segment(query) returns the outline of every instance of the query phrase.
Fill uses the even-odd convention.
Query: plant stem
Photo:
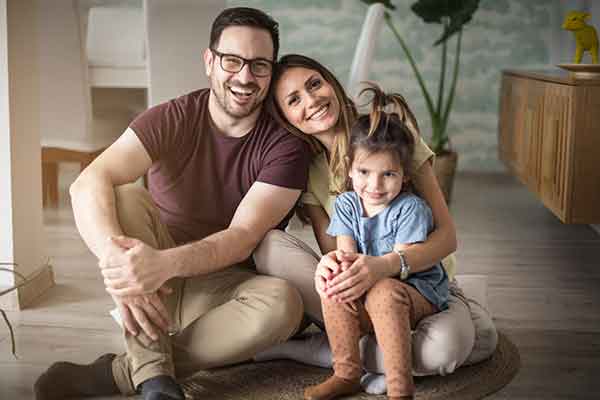
[[[13,328],[12,327],[8,318],[5,311],[1,309],[0,308],[0,313],[2,316],[9,330],[11,342],[11,352],[14,358],[18,360],[18,356],[16,354],[16,345]]]
[[[411,54],[407,46],[392,22],[389,13],[386,12],[384,16],[387,24],[389,28],[390,28],[400,44],[410,64],[417,79],[425,99],[428,110],[431,116],[435,115],[434,107],[430,96],[425,85],[421,75]]]
[[[442,56],[440,70],[440,75],[438,91],[438,98],[437,103],[436,112],[438,116],[442,115],[444,87],[445,79],[446,68],[447,52],[447,41],[442,41]],[[443,23],[444,27],[444,35],[448,28],[448,24],[445,19]]]
[[[454,67],[452,84],[451,85],[451,89],[448,96],[446,107],[443,114],[442,121],[442,127],[444,131],[447,126],[449,116],[455,94],[455,90],[459,73],[460,61],[460,55],[462,32],[462,28],[458,32]]]
[[[0,296],[1,296],[17,289],[24,285],[29,283],[28,279],[18,272],[4,267],[0,267],[0,271],[12,273],[24,281],[20,282],[22,283],[17,284],[10,288],[0,292]],[[9,330],[11,341],[11,351],[14,358],[18,360],[18,356],[16,354],[16,344],[14,335],[14,331],[6,314],[4,310],[0,309],[0,313],[2,316]],[[19,265],[15,263],[0,262],[0,265],[14,266],[16,267]]]
[[[8,289],[1,291],[0,292],[0,296],[1,296],[15,290],[28,283],[30,282],[21,274],[15,271],[5,268],[0,267],[0,271],[9,272],[14,274],[24,281]],[[11,263],[0,263],[0,265],[15,265],[17,264]]]

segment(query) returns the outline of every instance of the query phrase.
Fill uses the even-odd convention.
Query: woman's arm
[[[326,254],[336,249],[336,241],[335,237],[328,235],[326,231],[330,221],[329,217],[323,207],[315,205],[311,205],[305,204],[304,207],[307,214],[311,222],[314,234],[322,254]]]
[[[353,238],[349,236],[342,235],[336,237],[337,249],[338,259],[342,259],[345,255],[349,255],[354,256],[357,252],[357,248],[356,243]],[[341,271],[345,271],[352,265],[352,261],[342,261],[340,264]]]
[[[425,162],[418,170],[413,178],[413,182],[419,194],[427,203],[432,211],[435,227],[434,231],[430,234],[425,242],[415,244],[404,250],[405,257],[408,264],[411,268],[411,272],[419,272],[429,268],[456,250],[457,243],[455,226],[432,168],[431,163]]]

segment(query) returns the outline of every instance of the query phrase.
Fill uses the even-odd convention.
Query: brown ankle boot
[[[414,396],[388,396],[388,400],[413,400],[414,398]]]
[[[353,394],[361,391],[361,388],[359,379],[353,380],[347,380],[333,375],[321,384],[309,387],[305,389],[304,396],[304,400],[329,400],[340,396]]]

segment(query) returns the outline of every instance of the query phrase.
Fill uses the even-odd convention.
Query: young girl
[[[353,189],[337,197],[327,234],[336,237],[338,253],[360,253],[368,256],[385,258],[397,274],[395,278],[375,277],[361,287],[352,286],[347,290],[333,293],[328,283],[337,276],[359,274],[352,266],[331,269],[328,263],[320,263],[316,271],[315,284],[321,298],[324,321],[334,359],[334,375],[324,382],[306,389],[305,400],[324,400],[359,392],[362,372],[359,350],[359,338],[373,330],[383,353],[388,399],[412,399],[415,391],[411,370],[411,331],[421,319],[447,308],[448,296],[448,277],[441,263],[412,274],[402,252],[414,244],[424,242],[434,227],[432,213],[426,202],[411,192],[409,179],[414,147],[414,137],[407,126],[407,119],[416,126],[413,115],[401,95],[385,95],[376,85],[363,90],[373,94],[371,113],[357,119],[351,131],[348,158],[350,167],[348,187]],[[384,111],[387,106],[394,106],[394,113]]]

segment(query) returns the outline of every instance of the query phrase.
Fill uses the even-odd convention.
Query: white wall
[[[205,73],[202,53],[208,46],[211,25],[216,16],[226,7],[226,0],[209,0],[205,1],[185,0],[144,0],[148,51],[149,81],[149,106],[155,105],[199,88],[208,87],[208,83]]]
[[[90,131],[91,118],[89,90],[87,84],[86,64],[82,50],[79,21],[76,8],[73,0],[55,0],[49,1],[39,0],[40,11],[38,16],[39,30],[39,58],[41,67],[40,72],[40,117],[42,128],[41,137],[47,141],[62,141],[66,142],[90,140],[87,136]]]
[[[0,0],[0,262],[13,262],[13,237],[12,233],[13,229],[12,206],[12,180],[10,179],[12,170],[11,159],[11,149],[9,97],[8,54],[8,42],[7,7],[6,0]],[[4,273],[0,273],[0,285],[12,285],[13,279],[9,274]]]
[[[0,261],[18,263],[16,270],[24,275],[29,275],[39,269],[42,264],[45,245],[43,241],[42,226],[41,172],[40,158],[39,113],[39,83],[38,74],[39,68],[37,42],[37,2],[33,0],[0,0]],[[2,285],[12,284],[13,279],[1,274],[0,281]]]

